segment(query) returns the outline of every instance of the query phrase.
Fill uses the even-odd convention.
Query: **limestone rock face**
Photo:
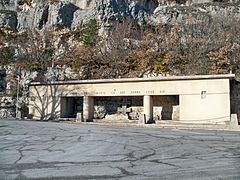
[[[230,4],[228,6],[220,5],[221,4],[216,5],[212,4],[197,4],[199,5],[189,6],[160,6],[156,8],[153,14],[154,25],[160,23],[165,24],[173,24],[177,22],[185,23],[189,20],[195,21],[197,23],[201,22],[205,22],[207,25],[211,19],[218,18],[229,18],[230,21],[233,17],[239,19],[240,17],[240,5]]]
[[[79,9],[78,7],[68,2],[58,2],[60,3],[52,4],[39,4],[25,11],[22,11],[18,13],[18,29],[34,28],[41,29],[45,26],[64,26],[70,28],[73,22],[74,12]]]
[[[202,19],[207,20],[208,17],[221,17],[226,16],[230,18],[234,16],[236,18],[240,18],[239,4],[239,0],[231,1],[227,4],[216,3],[211,0],[190,0],[176,1],[154,0],[62,0],[58,1],[36,0],[32,0],[25,3],[21,0],[9,0],[9,2],[4,5],[0,5],[0,28],[7,28],[16,29],[34,28],[41,29],[45,26],[62,26],[70,28],[75,28],[94,18],[98,19],[99,23],[103,25],[111,23],[112,20],[117,20],[121,21],[125,18],[135,19],[140,24],[148,24],[155,25],[159,23],[172,23],[185,21],[193,16],[197,19]]]
[[[4,97],[0,97],[0,118],[13,118],[15,115],[15,104],[16,102],[14,98],[12,97],[2,96]]]
[[[73,28],[80,27],[91,19],[95,19],[96,18],[95,15],[96,15],[95,11],[94,11],[90,9],[79,9],[74,12],[72,23],[71,26]]]
[[[49,15],[47,24],[48,23],[50,25],[60,25],[65,26],[70,28],[73,22],[74,12],[79,9],[78,7],[70,3],[66,2],[61,2],[57,4],[50,4],[49,7],[49,11],[48,9]]]
[[[97,9],[99,14],[99,18],[103,21],[106,21],[115,19],[120,20],[127,17],[135,19],[142,23],[147,22],[145,21],[149,19],[149,15],[154,11],[154,9],[158,7],[158,1],[151,0],[147,1],[140,1],[122,0],[118,1],[112,0],[99,0],[101,1],[97,1]]]
[[[81,9],[94,9],[96,6],[96,0],[70,0],[70,2]]]
[[[46,22],[47,22],[48,16],[48,8],[50,7],[40,4],[39,5],[26,11],[22,11],[18,12],[18,26],[17,26],[19,30],[25,29],[28,28],[36,28],[41,29]]]
[[[15,30],[17,26],[17,14],[15,12],[11,11],[1,11],[0,9],[0,28],[10,29],[14,29]]]

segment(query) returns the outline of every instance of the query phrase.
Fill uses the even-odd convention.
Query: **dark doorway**
[[[143,109],[143,97],[139,96],[125,96],[123,97],[95,97],[94,100],[94,108],[95,106],[94,114],[94,118],[98,119],[102,119],[105,118],[106,115],[110,115],[119,114],[127,115],[130,120],[133,119],[137,119],[137,115],[138,116],[140,112],[139,108],[142,109]]]
[[[178,120],[179,118],[179,95],[167,95],[163,96],[154,96],[153,98],[153,102],[154,112],[153,112],[155,117],[153,118],[156,120]]]
[[[83,97],[62,97],[61,100],[61,118],[76,118],[77,113],[82,113],[83,111]]]

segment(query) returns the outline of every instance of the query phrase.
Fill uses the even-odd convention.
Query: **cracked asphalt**
[[[141,179],[202,179],[240,179],[240,132],[189,130],[151,128],[142,128],[90,125],[44,122],[5,120],[0,120],[0,179],[108,179],[118,179],[122,180]]]

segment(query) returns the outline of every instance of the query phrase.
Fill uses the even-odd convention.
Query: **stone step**
[[[206,121],[198,121],[193,123],[193,121],[189,122],[190,121],[186,122],[188,121],[181,121],[165,120],[160,120],[155,122],[157,123],[155,124],[164,124],[168,125],[166,124],[182,125],[194,125],[192,124],[197,125],[229,125],[225,122],[214,122],[206,123]]]
[[[93,122],[102,123],[133,123],[138,124],[138,120],[133,120],[119,119],[94,119]]]

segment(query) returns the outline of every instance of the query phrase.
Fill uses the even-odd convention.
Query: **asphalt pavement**
[[[181,179],[185,180],[196,179],[202,180],[219,179],[240,179],[240,132],[192,130],[187,130],[159,128],[148,128],[126,127],[74,124],[47,122],[22,121],[10,120],[0,120],[0,179],[104,179],[118,179],[122,180],[135,179],[168,179],[176,180]]]

